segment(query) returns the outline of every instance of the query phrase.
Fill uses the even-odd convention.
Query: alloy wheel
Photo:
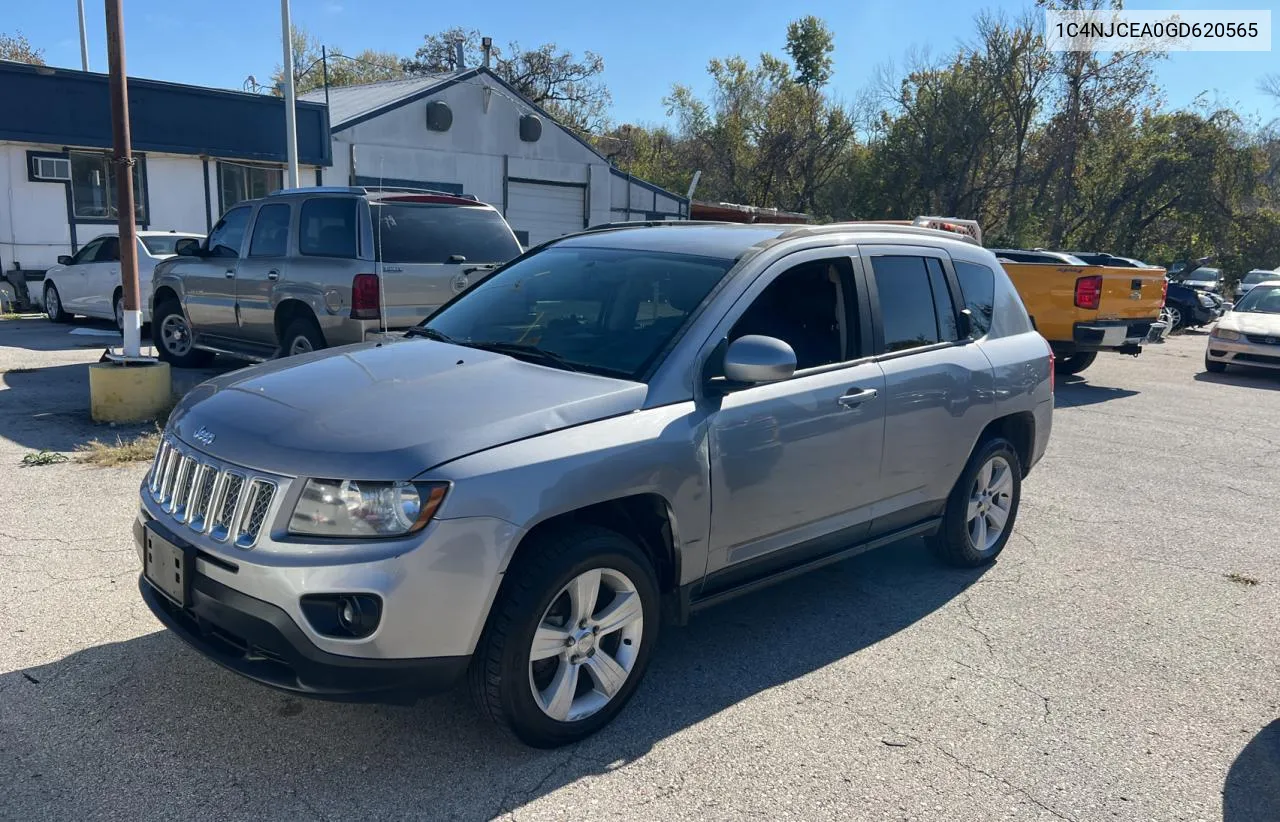
[[[56,288],[48,288],[45,293],[45,305],[46,313],[50,318],[58,316],[61,312],[60,299]]]
[[[310,340],[306,336],[300,335],[294,338],[290,346],[289,355],[297,355],[312,352],[314,348]]]
[[[192,348],[192,343],[190,331],[185,319],[181,314],[168,314],[162,321],[160,331],[160,339],[166,350],[175,357],[182,357],[188,354]]]
[[[596,568],[582,573],[569,582],[552,600],[537,627],[530,652],[529,682],[536,703],[547,716],[560,722],[572,722],[588,718],[603,709],[623,687],[636,663],[644,636],[643,609],[640,596],[633,581],[617,570]]]
[[[1012,504],[1013,479],[1011,466],[1003,456],[997,455],[988,460],[978,472],[969,498],[966,521],[967,532],[973,547],[982,553],[991,550],[999,541],[1005,530]]]
[[[117,329],[123,331],[124,327],[124,308],[122,298],[117,298],[114,307],[115,321]]]
[[[1182,326],[1182,316],[1180,310],[1173,306],[1166,306],[1165,309],[1168,315],[1170,326],[1170,330],[1176,330]]]

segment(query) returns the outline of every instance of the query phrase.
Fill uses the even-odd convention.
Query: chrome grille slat
[[[208,534],[214,540],[230,543],[241,549],[249,549],[255,545],[265,527],[276,497],[277,485],[273,478],[262,477],[207,458],[196,450],[189,451],[178,441],[168,437],[162,440],[148,479],[150,494],[164,512],[196,533]]]

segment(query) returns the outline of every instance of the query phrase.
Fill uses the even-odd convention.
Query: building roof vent
[[[537,115],[531,114],[525,114],[520,117],[519,124],[519,133],[521,141],[530,142],[537,142],[540,138],[542,134],[542,121]]]

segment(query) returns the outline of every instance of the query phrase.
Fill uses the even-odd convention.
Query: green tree
[[[24,34],[19,31],[12,35],[0,31],[0,60],[4,60],[37,65],[45,65],[43,49],[33,47]]]
[[[346,55],[340,46],[326,46],[328,84],[332,87],[363,84],[405,77],[402,58],[392,53],[366,49],[354,55]],[[290,29],[293,54],[295,91],[299,94],[324,87],[325,66],[320,64],[322,52],[320,40],[303,27],[295,26]],[[272,75],[273,93],[279,94],[284,77],[283,66],[277,65]]]
[[[795,65],[797,82],[812,89],[825,86],[830,79],[832,72],[832,54],[834,50],[834,36],[824,21],[817,17],[810,15],[790,23],[787,28],[786,51]]]

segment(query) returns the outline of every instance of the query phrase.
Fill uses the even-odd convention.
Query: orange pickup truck
[[[1022,299],[1037,331],[1049,342],[1054,353],[1056,373],[1076,374],[1091,365],[1100,351],[1113,351],[1137,356],[1145,343],[1159,341],[1168,329],[1161,316],[1167,289],[1165,269],[1092,266],[1065,253],[993,249]],[[910,224],[966,234],[982,243],[982,233],[977,221],[946,217],[918,217]]]

